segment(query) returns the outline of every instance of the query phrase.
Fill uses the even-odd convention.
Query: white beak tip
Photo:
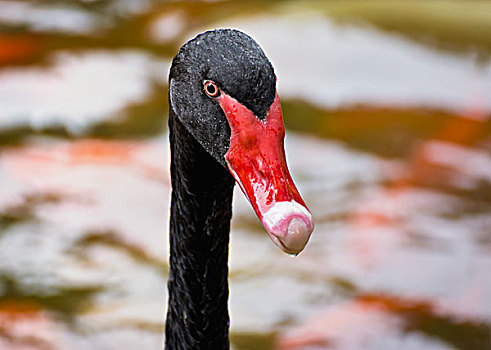
[[[286,253],[292,256],[298,255],[305,247],[309,239],[314,227],[313,218],[308,209],[293,201],[291,202],[277,202],[263,217],[263,222],[274,243],[278,246]]]

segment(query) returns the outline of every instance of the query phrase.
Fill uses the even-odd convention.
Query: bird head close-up
[[[0,350],[414,350],[491,350],[491,72],[491,0],[276,0],[272,1],[208,0],[177,1],[161,0],[0,0]]]
[[[284,146],[285,131],[281,107],[276,88],[276,77],[271,64],[258,44],[249,36],[239,31],[226,29],[206,32],[187,42],[179,51],[171,65],[169,79],[169,120],[171,155],[172,199],[171,204],[169,298],[166,332],[166,349],[191,349],[195,345],[200,349],[228,349],[228,240],[234,182],[238,184],[274,243],[286,253],[296,256],[303,250],[314,227],[313,219],[293,182],[287,167]]]
[[[169,102],[173,114],[204,149],[223,166],[228,168],[274,242],[287,253],[295,255],[301,252],[307,242],[314,227],[312,217],[294,184],[287,167],[284,146],[285,131],[281,107],[276,88],[276,78],[273,67],[261,48],[251,37],[237,30],[224,29],[206,32],[187,42],[179,51],[172,63],[169,79]]]

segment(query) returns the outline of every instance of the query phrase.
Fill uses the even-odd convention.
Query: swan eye
[[[206,94],[210,97],[216,97],[219,95],[220,91],[217,86],[213,81],[207,80],[204,83],[204,89]]]

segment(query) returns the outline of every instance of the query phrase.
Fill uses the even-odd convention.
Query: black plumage
[[[219,104],[204,93],[203,82],[208,79],[213,80],[221,90],[240,101],[260,118],[265,116],[274,99],[276,90],[272,65],[256,42],[244,33],[234,30],[218,30],[204,33],[185,44],[173,60],[169,78],[170,83],[169,96],[169,128],[170,132],[172,189],[170,231],[170,270],[168,283],[169,299],[166,326],[166,350],[182,349],[219,350],[229,348],[228,332],[229,320],[227,304],[228,296],[228,247],[234,180],[226,166],[224,156],[228,149],[230,140],[230,127]]]
[[[230,129],[222,110],[217,103],[207,97],[203,89],[203,81],[212,80],[225,92],[234,97],[260,118],[264,118],[275,97],[276,87],[273,67],[261,48],[252,38],[237,30],[223,29],[203,33],[185,44],[173,59],[169,77],[170,89],[170,107],[177,115],[186,128],[204,148],[225,167],[224,156],[229,147]]]

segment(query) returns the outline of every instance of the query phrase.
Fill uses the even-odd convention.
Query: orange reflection
[[[414,331],[419,333],[418,348],[426,348],[424,338],[420,334],[425,334],[437,341],[448,344],[453,348],[466,349],[489,349],[491,342],[490,325],[481,320],[467,316],[454,316],[437,308],[428,300],[413,298],[405,298],[387,295],[375,295],[365,294],[355,299],[335,306],[329,307],[319,313],[297,328],[291,329],[280,336],[277,342],[276,350],[296,350],[316,348],[333,349],[352,349],[375,348],[380,339],[390,337],[400,337],[400,332],[406,333]]]
[[[6,65],[20,61],[29,57],[37,53],[41,48],[39,41],[32,36],[26,35],[21,36],[11,37],[0,36],[0,65]]]
[[[134,160],[134,153],[142,146],[136,143],[121,141],[112,141],[93,139],[87,139],[71,143],[66,149],[67,162],[72,163],[113,163],[111,164],[124,163]]]
[[[401,233],[407,233],[405,226],[406,216],[410,213],[412,201],[407,196],[420,186],[452,187],[459,186],[455,182],[455,175],[462,171],[467,159],[473,150],[469,145],[482,138],[482,133],[486,131],[486,123],[489,118],[485,110],[479,107],[479,102],[475,104],[460,116],[451,117],[423,142],[415,144],[409,158],[397,165],[388,163],[383,169],[389,180],[378,192],[360,202],[352,213],[349,221],[355,234],[352,241],[356,259],[360,265],[369,268],[374,267],[381,263],[384,255],[384,238],[377,237],[380,230],[387,228],[394,234]]]
[[[168,173],[158,164],[163,163],[164,153],[161,158],[155,155],[160,151],[159,146],[153,147],[144,143],[128,141],[112,141],[96,139],[83,139],[77,141],[57,143],[53,145],[39,146],[33,146],[17,149],[7,152],[3,157],[6,162],[7,168],[17,178],[33,184],[39,184],[53,176],[70,170],[73,166],[98,166],[103,165],[135,168],[144,172],[147,177],[169,183]],[[154,159],[158,158],[158,163]]]
[[[385,333],[388,329],[397,325],[397,319],[382,307],[376,303],[366,302],[362,300],[353,300],[333,306],[327,308],[316,315],[300,326],[285,333],[278,340],[277,345],[277,349],[285,350],[308,349],[311,347],[318,347],[327,349],[348,348],[357,348],[363,344],[369,344]]]
[[[32,301],[26,300],[4,300],[0,302],[0,349],[21,350],[32,350],[36,349],[49,350],[63,349],[60,343],[59,333],[54,320],[47,313],[43,311],[39,305]]]
[[[413,150],[408,158],[401,162],[388,162],[382,167],[386,178],[390,179],[374,193],[358,202],[348,219],[352,257],[359,268],[372,269],[392,263],[394,244],[390,241],[398,236],[408,234],[407,219],[411,214],[413,202],[407,195],[426,185],[454,188],[459,185],[452,182],[453,174],[461,172],[465,155],[480,150],[472,147],[476,141],[481,139],[486,130],[489,116],[476,104],[462,115],[450,118],[422,142],[414,145]],[[277,349],[288,350],[317,348],[321,349],[360,348],[407,327],[435,336],[432,332],[451,344],[472,341],[485,342],[489,340],[489,326],[479,321],[471,322],[472,310],[478,309],[473,303],[483,302],[483,298],[477,298],[482,288],[469,285],[469,288],[463,288],[461,294],[442,300],[423,300],[375,295],[364,295],[350,301],[328,307],[301,325],[280,336],[277,345]],[[442,314],[441,301],[448,304],[449,300],[459,302],[460,309],[445,310],[446,315]],[[425,329],[428,323],[441,329]],[[461,317],[465,321],[457,321]],[[480,283],[474,279],[474,284]]]

